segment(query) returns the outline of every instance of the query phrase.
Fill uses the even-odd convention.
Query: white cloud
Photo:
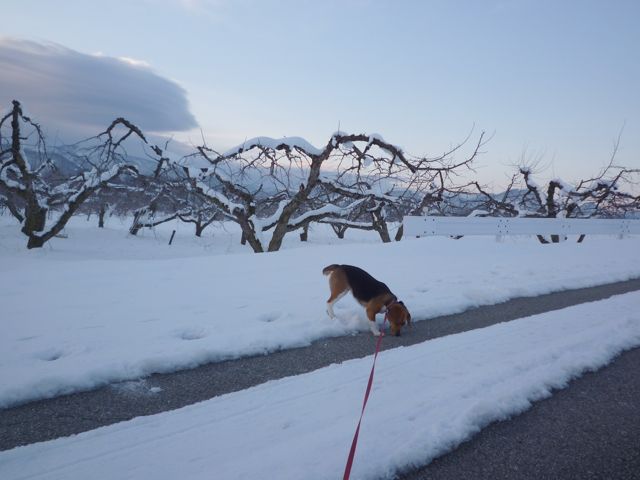
[[[99,133],[116,117],[122,116],[137,124],[144,131],[161,133],[166,132],[186,131],[197,126],[196,119],[190,111],[185,90],[175,82],[155,73],[146,61],[125,57],[116,58],[98,54],[84,54],[54,43],[42,43],[5,37],[0,39],[0,108],[8,108],[12,99],[19,100],[32,117],[46,129],[72,139]]]

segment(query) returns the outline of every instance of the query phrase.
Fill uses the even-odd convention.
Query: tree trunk
[[[24,218],[17,207],[16,206],[12,201],[11,199],[7,198],[6,203],[7,208],[8,208],[10,213],[21,223],[24,221]]]
[[[303,227],[303,231],[300,234],[300,240],[303,242],[307,242],[308,238],[308,228],[309,228],[308,224]]]
[[[403,236],[404,230],[403,224],[401,224],[396,233],[394,241],[399,241],[401,240]]]
[[[99,228],[104,228],[104,221],[107,210],[108,205],[106,204],[101,204],[101,205],[99,213],[99,225],[98,223]]]
[[[286,228],[278,228],[279,224],[274,230],[274,232],[268,247],[268,251],[271,252],[277,251],[280,249],[283,240],[287,232]]]
[[[34,176],[22,155],[21,137],[20,130],[20,119],[23,114],[19,101],[13,100],[13,108],[11,114],[12,119],[11,124],[12,135],[11,146],[12,159],[19,169],[25,189],[23,198],[26,200],[24,224],[21,231],[29,237],[35,232],[39,232],[45,229],[47,209],[41,206],[38,200],[38,195],[34,182]]]
[[[390,243],[391,241],[390,235],[387,228],[386,227],[386,223],[380,228],[375,228],[378,232],[383,243]]]
[[[384,205],[382,203],[377,209],[372,212],[373,220],[373,225],[374,229],[378,232],[383,243],[390,243],[391,241],[390,235],[388,230],[388,226],[384,214],[383,209]]]
[[[264,252],[264,249],[254,230],[254,225],[246,218],[242,217],[238,218],[238,222],[242,230],[241,244],[245,245],[247,241],[255,253],[260,253]]]
[[[37,248],[41,248],[44,244],[46,241],[43,237],[31,236],[29,236],[27,247],[29,249]]]
[[[47,210],[34,204],[29,204],[25,210],[25,218],[22,232],[29,237],[34,232],[40,232],[45,228],[46,220]]]
[[[146,214],[145,209],[142,209],[135,212],[133,221],[129,231],[130,234],[136,236],[139,231],[142,227],[142,223],[138,221],[140,218],[145,212]]]
[[[542,235],[536,235],[540,243],[546,244],[553,243],[560,243],[561,239],[561,235],[553,234],[548,237],[550,237],[550,241]]]
[[[339,239],[344,239],[345,234],[348,228],[347,226],[343,225],[341,225],[331,224],[332,229]]]
[[[536,235],[536,236],[540,243],[545,244],[551,243],[542,235]]]

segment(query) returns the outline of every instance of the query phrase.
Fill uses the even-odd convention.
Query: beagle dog
[[[323,274],[329,276],[330,296],[327,302],[327,312],[331,319],[335,318],[332,306],[350,291],[358,302],[365,307],[367,316],[370,321],[371,332],[377,337],[381,334],[375,321],[375,314],[380,313],[386,313],[389,320],[391,333],[396,336],[400,336],[400,329],[406,324],[410,325],[411,315],[406,307],[390,290],[387,285],[377,280],[365,271],[355,266],[331,264],[323,269]]]

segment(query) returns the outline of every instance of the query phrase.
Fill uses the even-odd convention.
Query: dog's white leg
[[[368,320],[371,331],[374,336],[380,336],[381,333],[376,323],[376,315],[380,308],[375,305],[367,305],[366,310]]]
[[[330,318],[334,320],[335,316],[333,309],[333,305],[335,302],[335,301],[333,302],[328,302],[327,305],[327,312]]]
[[[375,321],[369,321],[370,325],[371,332],[372,332],[374,336],[380,336],[381,334],[381,333]]]
[[[333,310],[333,305],[346,295],[347,291],[345,291],[341,293],[332,301],[327,303],[327,312],[330,318],[333,319],[335,318],[335,314]]]

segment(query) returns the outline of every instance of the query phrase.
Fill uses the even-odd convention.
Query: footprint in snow
[[[176,337],[183,340],[196,340],[204,338],[208,335],[203,327],[190,327],[182,329],[176,332]]]
[[[39,335],[31,335],[33,336],[29,336],[17,338],[17,341],[21,341],[20,342],[32,340],[39,337]]]
[[[150,317],[145,319],[139,320],[140,323],[147,323],[159,321],[160,319],[156,317]]]
[[[39,352],[35,354],[35,357],[43,361],[51,362],[57,360],[62,357],[65,356],[65,352],[63,350],[55,348],[50,348]]]
[[[267,313],[260,315],[258,318],[259,320],[266,323],[270,323],[276,321],[279,317],[280,319],[280,314],[278,313]]]

